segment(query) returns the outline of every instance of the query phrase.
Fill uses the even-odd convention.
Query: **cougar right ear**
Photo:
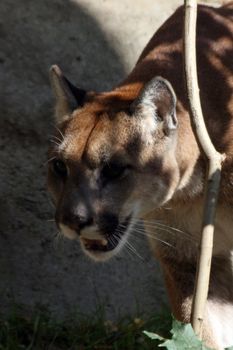
[[[52,88],[55,95],[56,100],[56,104],[55,113],[57,122],[59,123],[69,118],[71,114],[75,109],[84,105],[85,95],[86,97],[86,91],[78,88],[73,85],[63,74],[61,70],[57,65],[53,65],[50,69],[50,79]]]
[[[174,91],[171,85],[167,80],[163,78],[158,76],[149,81],[143,88],[138,97],[133,103],[131,107],[131,111],[137,115],[143,117],[150,116],[153,122],[149,125],[155,129],[160,126],[163,128],[165,134],[168,135],[174,131],[177,127],[176,108],[176,96]]]

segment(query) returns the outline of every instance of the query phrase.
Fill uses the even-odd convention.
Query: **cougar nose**
[[[79,228],[80,230],[84,228],[93,224],[93,218],[89,217],[84,217],[80,216],[79,219]]]
[[[76,215],[72,213],[66,213],[64,216],[63,214],[62,223],[65,225],[79,233],[82,229],[93,224],[93,218],[89,216],[77,215]]]

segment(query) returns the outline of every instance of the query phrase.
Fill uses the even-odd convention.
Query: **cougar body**
[[[151,247],[162,267],[173,313],[180,321],[189,322],[203,209],[203,198],[206,164],[192,131],[183,71],[183,20],[184,10],[182,6],[171,16],[155,34],[142,53],[134,69],[124,81],[111,91],[102,93],[87,92],[73,86],[56,66],[51,67],[51,79],[56,98],[56,115],[57,127],[54,138],[56,145],[49,150],[48,185],[56,206],[56,223],[66,237],[80,240],[84,252],[96,261],[108,259],[119,251],[129,236],[142,229],[136,220],[143,218]],[[216,219],[213,260],[211,271],[210,286],[204,328],[204,340],[208,346],[218,349],[233,345],[233,150],[233,2],[219,8],[199,6],[197,25],[197,63],[201,102],[206,124],[212,140],[218,151],[227,154],[223,165],[222,180]]]

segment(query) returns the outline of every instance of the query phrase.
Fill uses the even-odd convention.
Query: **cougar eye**
[[[59,159],[55,159],[53,162],[53,171],[54,171],[56,175],[63,177],[65,177],[67,174],[67,169],[66,165],[63,161]]]
[[[112,163],[113,164],[109,164],[105,165],[102,171],[102,175],[104,179],[109,180],[114,180],[114,179],[122,177],[125,173],[125,172],[129,167],[125,165],[118,164]]]

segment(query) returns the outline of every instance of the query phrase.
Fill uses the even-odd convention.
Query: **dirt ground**
[[[93,311],[98,304],[104,304],[110,318],[122,314],[133,313],[139,310],[152,312],[161,306],[165,299],[164,290],[158,265],[150,255],[145,238],[140,237],[134,243],[143,259],[133,256],[125,250],[115,259],[109,263],[97,265],[82,255],[78,243],[55,239],[56,229],[53,222],[48,220],[53,219],[53,209],[46,191],[46,154],[53,123],[53,100],[49,85],[48,68],[55,63],[59,64],[70,78],[80,86],[87,89],[104,90],[109,89],[115,85],[130,71],[142,49],[154,32],[182,1],[172,0],[167,1],[155,0],[72,0],[6,0],[0,2],[0,153],[1,160],[0,173],[1,178],[0,217],[1,224],[0,235],[0,287],[1,311],[9,312],[14,304],[23,304],[26,310],[31,310],[39,304],[47,308],[55,315],[62,318],[77,311],[87,313]]]

